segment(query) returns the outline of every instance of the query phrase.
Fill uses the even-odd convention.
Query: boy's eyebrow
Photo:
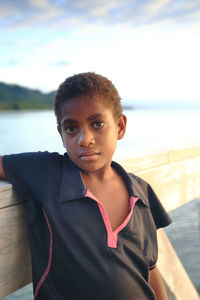
[[[90,121],[100,118],[102,118],[102,114],[101,113],[97,113],[95,114],[94,114],[88,117],[87,120]],[[78,123],[78,120],[76,120],[69,118],[64,118],[66,119],[62,120],[61,124],[64,125],[62,124],[71,123]]]
[[[76,120],[68,118],[64,118],[66,119],[62,120],[61,125],[65,124],[66,123],[78,123]]]
[[[86,120],[90,121],[100,118],[102,118],[102,114],[101,113],[98,113],[94,114],[87,118],[89,119]]]

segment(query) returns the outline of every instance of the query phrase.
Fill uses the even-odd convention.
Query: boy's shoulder
[[[68,154],[62,155],[56,152],[51,153],[47,151],[43,152],[39,151],[40,152],[30,152],[17,154],[7,155],[3,156],[3,167],[7,178],[10,182],[13,176],[23,179],[26,183],[27,181],[38,182],[39,179],[42,183],[44,180],[49,181],[50,179],[55,180],[60,177],[62,172],[63,166],[64,165],[63,161],[67,160]]]
[[[148,194],[149,184],[144,180],[140,177],[132,173],[127,172],[123,167],[123,166],[118,163],[114,162],[112,162],[112,165],[118,172],[123,178],[128,188],[130,196],[131,195],[132,195],[137,198],[141,199],[144,204],[149,205],[148,198]]]
[[[63,156],[56,152],[51,153],[47,151],[42,152],[40,151],[38,152],[28,152],[16,154],[6,155],[3,156],[3,165],[5,166],[11,164],[14,166],[15,165],[19,165],[30,168],[30,166],[44,167],[44,163],[46,165],[49,163],[58,163],[62,162],[63,158]]]
[[[148,182],[145,181],[145,180],[138,176],[132,173],[128,173],[130,179],[132,184],[134,195],[140,199],[142,199],[144,204],[147,204],[145,205],[149,206],[149,197],[148,192],[149,188],[151,188]]]
[[[3,156],[3,168],[7,179],[13,186],[20,196],[24,197],[31,194],[37,194],[41,198],[50,196],[56,193],[59,187],[62,174],[64,155],[57,153],[51,153],[46,151],[44,152],[30,152],[17,154],[7,155]]]
[[[147,187],[149,185],[148,182],[145,181],[145,180],[138,176],[133,173],[128,172],[128,174],[132,181],[138,185],[139,185],[143,187]]]
[[[169,225],[172,221],[171,217],[168,214],[165,210],[162,204],[150,184],[140,177],[137,176],[131,173],[129,173],[129,178],[130,176],[133,185],[133,189],[138,198],[143,200],[142,202],[146,204],[150,209],[152,215],[157,228],[157,229]]]

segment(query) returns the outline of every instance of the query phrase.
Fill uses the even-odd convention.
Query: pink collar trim
[[[121,225],[120,225],[113,231],[111,226],[110,221],[106,212],[103,206],[102,205],[94,195],[88,190],[87,189],[85,196],[90,198],[97,202],[98,206],[104,222],[106,228],[107,234],[107,246],[113,248],[117,248],[117,238],[118,234],[128,223],[131,217],[133,212],[133,208],[135,204],[138,199],[132,196],[129,199],[130,206],[130,210],[128,215]]]

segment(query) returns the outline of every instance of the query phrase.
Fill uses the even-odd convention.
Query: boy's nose
[[[84,130],[80,131],[80,133],[78,139],[78,145],[80,146],[84,146],[86,147],[90,145],[94,144],[95,141],[93,136],[91,132],[88,130]]]

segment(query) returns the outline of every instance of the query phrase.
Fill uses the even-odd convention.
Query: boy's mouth
[[[81,153],[80,152],[79,156],[81,160],[88,160],[86,161],[92,160],[96,158],[101,154],[96,152],[90,151],[86,151]]]

